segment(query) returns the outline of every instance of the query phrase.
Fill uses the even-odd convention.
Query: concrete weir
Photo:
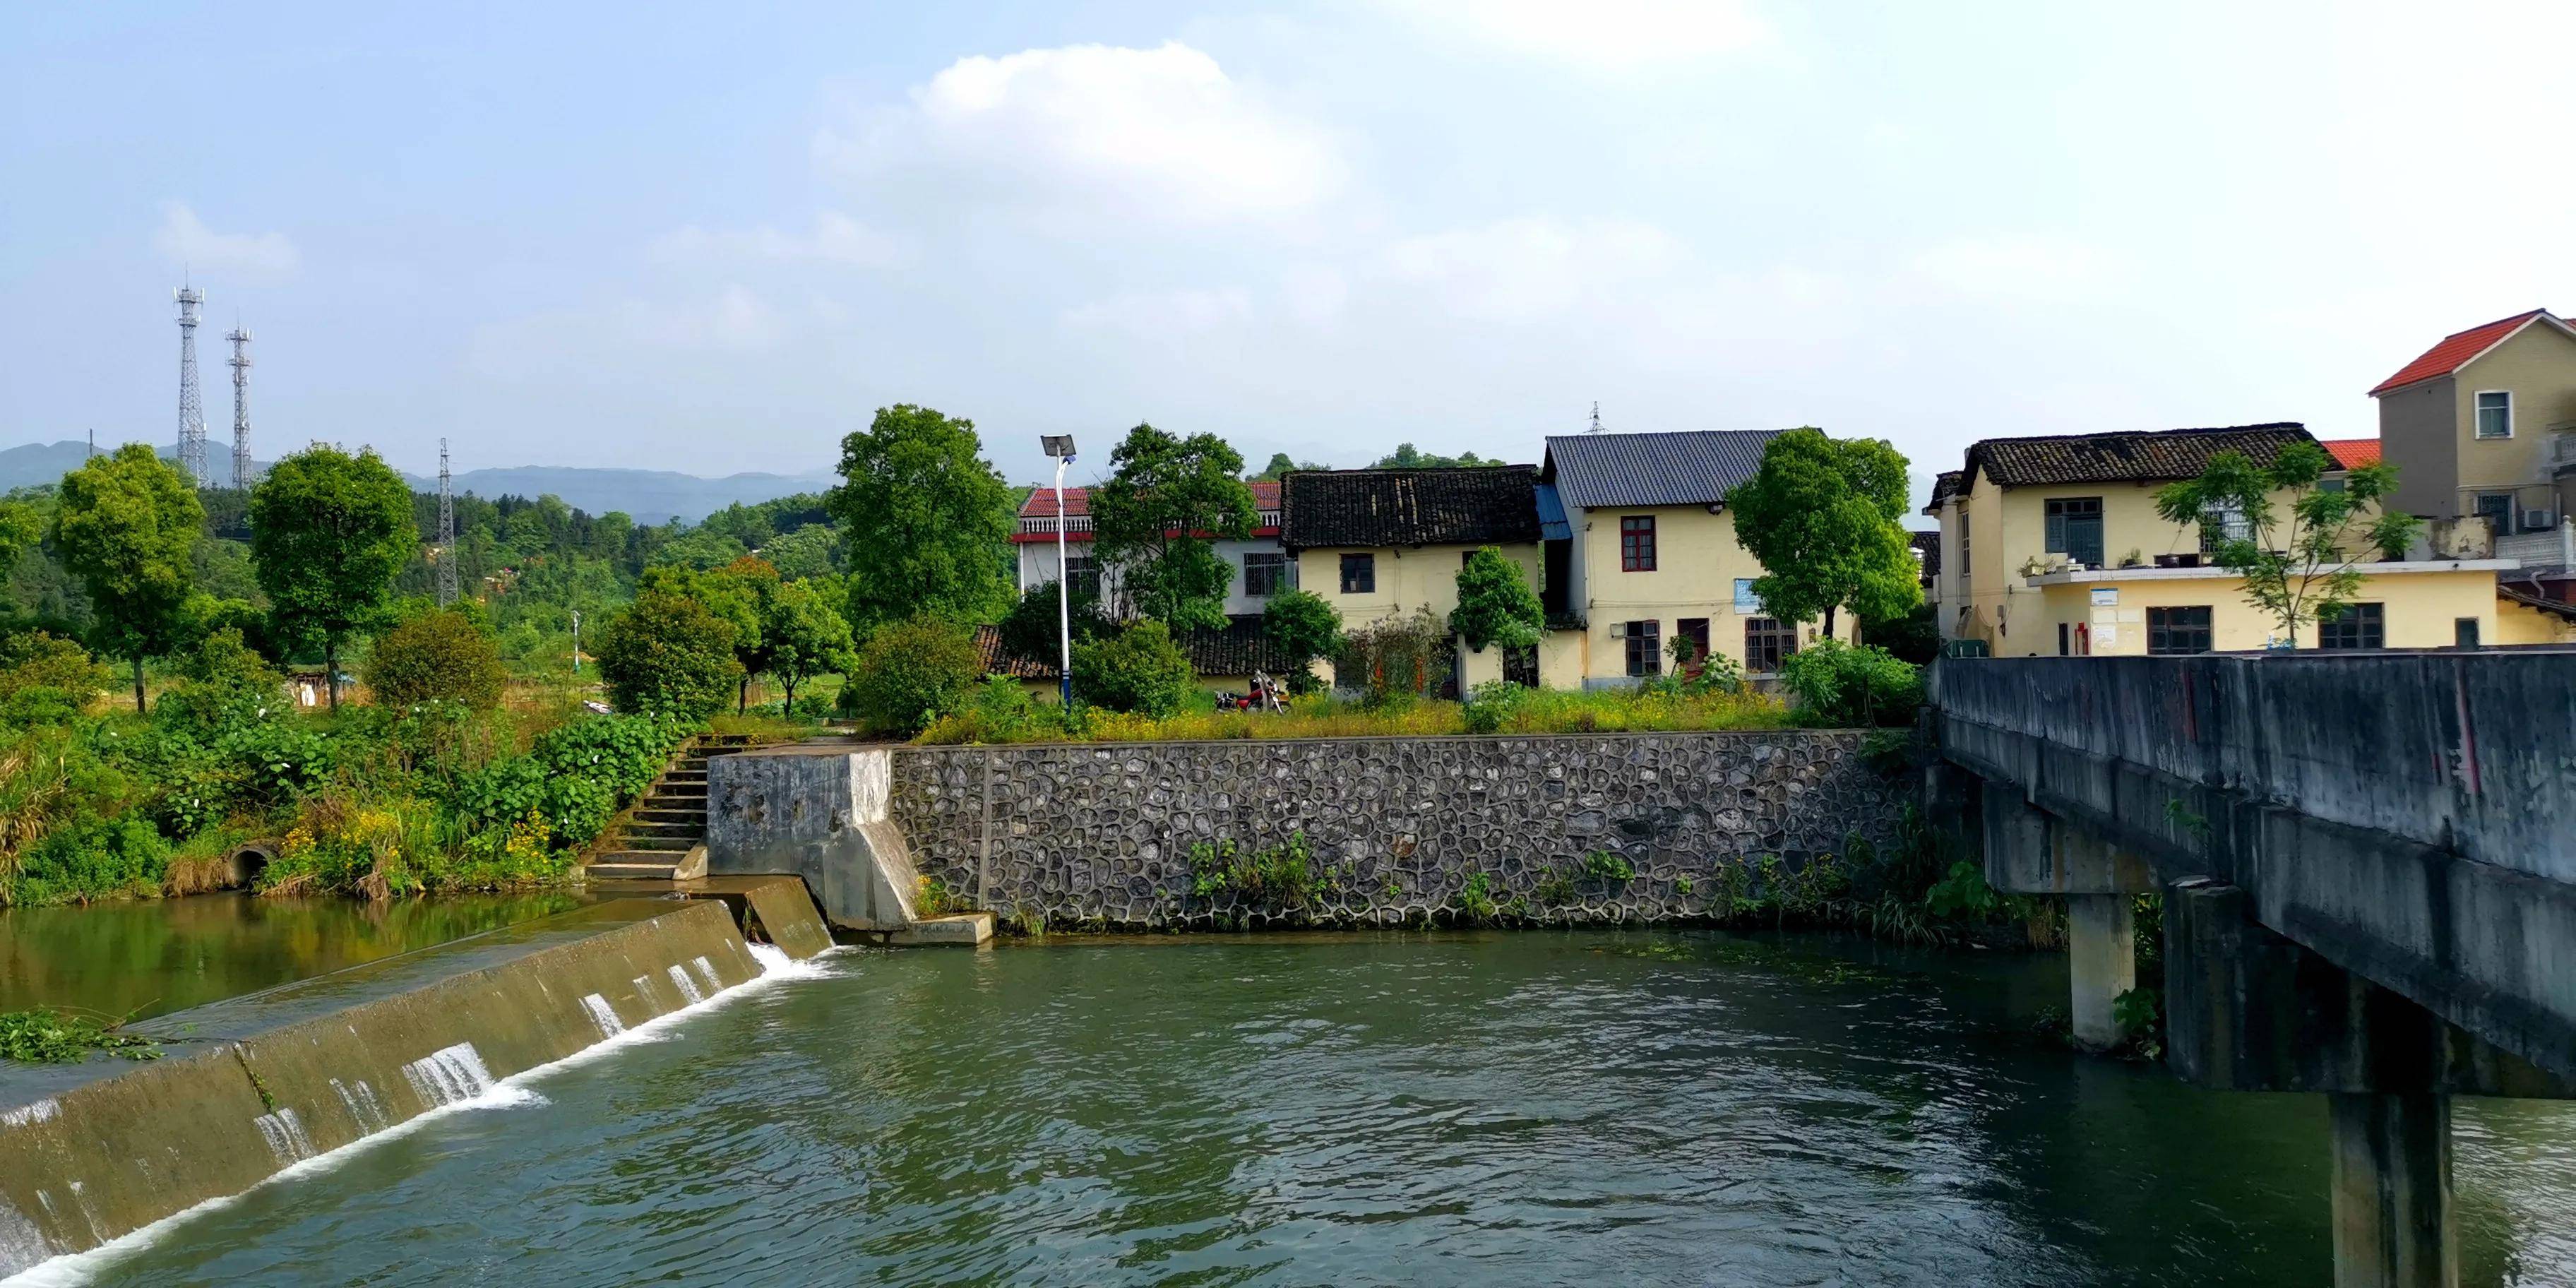
[[[77,1064],[0,1069],[0,1276],[64,1254],[87,1250],[208,1200],[243,1192],[287,1167],[486,1091],[495,1081],[568,1057],[624,1031],[755,978],[763,972],[725,903],[623,898],[146,1021],[132,1031],[164,1041],[165,1058],[136,1064],[99,1055]],[[812,955],[820,932],[809,905],[799,927],[787,903],[763,891],[766,936],[796,956]]]
[[[714,880],[783,874],[802,878],[833,928],[891,944],[975,946],[992,937],[992,916],[986,912],[924,917],[918,905],[923,884],[903,831],[888,813],[893,771],[891,753],[883,748],[853,750],[845,744],[773,746],[710,762],[708,831],[709,871]]]

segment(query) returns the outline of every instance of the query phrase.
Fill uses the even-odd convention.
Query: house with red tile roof
[[[2380,439],[2372,438],[2319,440],[2319,446],[2326,450],[2336,470],[2349,470],[2365,465],[2378,463],[2382,460]]]
[[[2447,525],[2465,518],[2481,518],[2497,539],[2553,531],[2576,499],[2576,326],[2544,309],[2533,309],[2447,335],[2369,390],[2379,404],[2379,451],[2398,472],[2394,507]]]
[[[1038,486],[1019,509],[1017,526],[1011,538],[1017,552],[1018,582],[1021,592],[1057,579],[1057,524],[1064,524],[1065,556],[1078,589],[1115,593],[1115,574],[1104,570],[1092,553],[1093,529],[1086,488],[1066,487],[1060,500],[1052,486]],[[1258,481],[1250,483],[1260,523],[1248,540],[1220,539],[1213,543],[1217,553],[1236,569],[1224,610],[1230,616],[1261,614],[1272,594],[1297,587],[1295,562],[1280,546],[1280,483]]]

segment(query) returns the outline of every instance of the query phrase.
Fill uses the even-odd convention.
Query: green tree
[[[826,500],[841,525],[851,578],[848,620],[862,638],[920,611],[962,622],[979,621],[1001,604],[1007,592],[1005,562],[995,553],[1005,548],[1011,528],[1010,489],[981,453],[973,423],[923,407],[901,404],[878,411],[869,429],[846,437],[839,471],[844,481]]]
[[[1396,451],[1378,459],[1367,468],[1376,469],[1433,469],[1490,467],[1505,464],[1498,458],[1484,458],[1471,451],[1453,457],[1422,453],[1411,442],[1400,443]]]
[[[1060,582],[1050,581],[1031,586],[1002,617],[997,630],[1004,653],[1025,660],[1054,664],[1061,660],[1059,609],[1057,599]],[[1115,631],[1115,625],[1100,608],[1096,595],[1077,590],[1066,619],[1075,647]]]
[[[1073,677],[1076,694],[1083,702],[1116,711],[1131,712],[1162,718],[1178,713],[1193,688],[1191,666],[1162,622],[1149,619],[1131,622],[1120,634],[1085,645],[1076,652]]]
[[[831,574],[839,565],[841,558],[839,532],[830,523],[807,525],[772,539],[759,547],[758,556],[775,567],[783,579],[799,581]]]
[[[1112,453],[1113,476],[1091,494],[1095,556],[1118,570],[1121,591],[1138,613],[1173,627],[1220,629],[1227,625],[1222,605],[1233,576],[1233,565],[1216,552],[1212,538],[1248,538],[1258,525],[1258,510],[1250,488],[1239,478],[1244,464],[1238,452],[1212,433],[1180,437],[1140,423]]]
[[[1811,427],[1782,432],[1769,442],[1757,472],[1727,495],[1738,539],[1766,570],[1751,587],[1769,616],[1791,623],[1822,618],[1826,637],[1832,637],[1837,610],[1849,606],[1865,622],[1898,619],[1921,602],[1919,573],[1902,520],[1907,508],[1907,460],[1882,440],[1836,440]]]
[[[776,645],[769,633],[776,597],[782,585],[777,569],[760,558],[745,555],[719,571],[700,578],[701,594],[710,609],[736,625],[735,659],[743,668],[743,680],[737,685],[738,711],[746,710],[749,677],[774,670]]]
[[[2241,451],[2213,455],[2200,478],[2170,484],[2156,492],[2158,512],[2170,521],[2193,526],[2215,542],[2215,562],[2243,578],[2245,600],[2277,623],[2282,648],[2295,648],[2299,628],[2340,614],[2359,593],[2363,580],[2356,556],[2373,548],[2386,559],[2400,559],[2422,529],[2422,520],[2381,508],[2395,484],[2395,468],[2383,462],[2351,468],[2339,490],[2318,486],[2329,466],[2325,449],[2311,441],[2285,446],[2267,466],[2258,466]],[[2291,493],[2286,519],[2275,508],[2278,493]]]
[[[858,663],[847,622],[807,584],[792,582],[776,586],[764,604],[763,634],[768,670],[779,679],[784,691],[784,710],[793,715],[796,687],[812,676],[852,670]]]
[[[506,670],[495,642],[466,613],[449,609],[415,613],[376,639],[368,661],[366,676],[379,705],[403,709],[432,700],[452,700],[479,711],[497,707],[506,683]]]
[[[23,502],[0,500],[0,578],[5,578],[23,552],[37,544],[41,537],[42,523],[39,511],[33,506]]]
[[[1512,650],[1538,644],[1546,620],[1540,601],[1521,568],[1506,558],[1498,547],[1486,546],[1471,553],[1457,575],[1458,605],[1449,616],[1449,626],[1474,650],[1498,644]]]
[[[698,721],[719,711],[727,689],[736,689],[742,672],[735,655],[736,627],[688,593],[683,585],[662,581],[645,584],[634,602],[611,623],[595,655],[613,706],[624,713],[663,713]]]
[[[193,555],[204,514],[193,486],[145,444],[127,444],[112,454],[92,459],[62,477],[53,525],[52,540],[68,570],[81,581],[91,602],[99,651],[130,660],[137,711],[145,709],[144,662],[181,646],[192,620],[187,608],[193,587]]]
[[[1320,594],[1293,588],[1273,595],[1264,608],[1264,632],[1295,659],[1295,667],[1285,679],[1292,693],[1311,693],[1322,686],[1312,669],[1317,660],[1335,656],[1342,648],[1342,617]]]
[[[1294,462],[1286,452],[1276,452],[1269,460],[1261,472],[1248,476],[1246,482],[1267,482],[1276,481],[1286,473],[1299,470],[1318,471],[1330,468],[1326,465],[1314,462]]]
[[[409,486],[369,448],[354,456],[333,445],[318,444],[278,460],[252,491],[249,510],[255,571],[283,635],[299,643],[321,645],[332,709],[337,707],[340,646],[353,634],[379,626],[387,616],[395,577],[421,549]]]
[[[923,614],[881,629],[862,647],[843,693],[844,703],[877,730],[908,735],[922,729],[931,719],[963,699],[983,679],[984,667],[969,627],[949,619]]]

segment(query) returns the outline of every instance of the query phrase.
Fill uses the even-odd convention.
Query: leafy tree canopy
[[[595,655],[613,706],[622,713],[669,714],[693,721],[717,713],[725,696],[735,696],[742,670],[735,656],[736,626],[690,595],[685,584],[666,580],[644,584],[633,604],[613,620]]]
[[[1420,452],[1413,443],[1400,443],[1395,451],[1373,462],[1368,469],[1426,469],[1494,467],[1506,464],[1499,458],[1484,458],[1471,451],[1453,457]]]
[[[1314,462],[1295,462],[1285,452],[1277,452],[1271,457],[1261,472],[1249,476],[1246,482],[1267,482],[1276,481],[1286,473],[1297,470],[1316,471],[1331,468],[1326,465]]]
[[[879,731],[906,734],[917,732],[934,717],[964,698],[982,680],[984,669],[970,629],[957,622],[925,614],[885,626],[862,647],[841,698],[844,704]]]
[[[1233,576],[1233,566],[1214,549],[1213,538],[1248,538],[1258,525],[1258,510],[1250,488],[1239,478],[1244,466],[1240,454],[1215,434],[1179,436],[1139,423],[1112,454],[1113,477],[1091,493],[1096,556],[1119,570],[1120,586],[1137,613],[1175,627],[1223,628],[1223,601]]]
[[[2244,578],[2244,599],[2274,621],[2280,647],[2295,648],[2299,628],[2340,614],[2360,592],[2364,574],[2355,566],[2359,555],[2373,548],[2385,559],[2401,559],[2423,527],[2420,518],[2380,508],[2395,486],[2395,468],[2381,461],[2348,470],[2342,489],[2328,490],[2318,486],[2330,465],[2323,447],[2309,441],[2286,446],[2268,466],[2257,466],[2241,452],[2215,453],[2201,477],[2168,485],[2155,494],[2159,512],[2170,521],[2193,526],[2215,541],[2215,562]],[[2286,517],[2276,507],[2275,496],[2290,494]]]
[[[1321,595],[1298,588],[1273,594],[1264,608],[1264,632],[1297,660],[1297,665],[1285,679],[1292,692],[1304,694],[1322,687],[1311,669],[1315,661],[1336,655],[1342,647],[1342,617]]]
[[[22,552],[36,545],[41,535],[41,515],[33,505],[13,500],[0,500],[0,576],[6,576]]]
[[[880,409],[869,428],[846,437],[839,471],[844,481],[827,500],[842,529],[851,580],[848,619],[861,637],[922,611],[963,621],[984,620],[1007,596],[1006,565],[996,552],[1005,550],[1011,527],[1008,485],[983,457],[972,422],[911,404]]]
[[[1100,639],[1077,650],[1073,675],[1074,691],[1083,702],[1113,710],[1164,718],[1179,712],[1193,688],[1191,666],[1162,622],[1148,619],[1130,623],[1119,634]]]
[[[1060,582],[1050,581],[1031,586],[1002,617],[998,627],[1002,650],[1012,657],[1055,665],[1060,659],[1058,592]],[[1076,647],[1112,632],[1117,628],[1100,606],[1097,595],[1076,591],[1067,620]]]
[[[97,642],[104,652],[130,659],[137,711],[144,709],[143,660],[180,647],[190,620],[186,609],[193,587],[193,553],[205,517],[194,487],[147,444],[127,444],[112,454],[92,459],[63,477],[53,523],[53,540],[67,569],[82,582],[95,615]]]
[[[352,634],[380,626],[388,615],[395,578],[422,545],[413,520],[413,492],[370,448],[354,456],[330,444],[318,444],[277,461],[253,489],[249,511],[255,572],[281,632],[291,640],[321,646],[327,667],[336,674],[340,647]],[[338,685],[328,685],[335,708]]]
[[[758,556],[776,568],[781,577],[789,581],[801,581],[832,574],[841,562],[841,545],[838,530],[828,522],[802,526],[792,532],[774,537],[759,547]]]
[[[1782,432],[1769,442],[1757,472],[1727,495],[1738,539],[1766,570],[1751,587],[1768,614],[1786,623],[1821,619],[1830,637],[1838,608],[1850,607],[1866,622],[1900,618],[1921,602],[1918,568],[1902,521],[1907,505],[1907,460],[1882,440],[1835,440],[1813,427]]]
[[[784,690],[785,710],[793,711],[797,686],[813,676],[850,670],[858,664],[849,626],[839,613],[808,585],[792,581],[778,585],[764,598],[762,632],[766,657],[765,669],[778,678]]]
[[[1499,644],[1506,648],[1526,648],[1538,642],[1544,627],[1544,613],[1538,597],[1521,568],[1505,557],[1498,547],[1486,546],[1471,553],[1457,576],[1458,605],[1449,615],[1449,624],[1473,650]]]
[[[455,701],[477,711],[497,707],[506,683],[506,669],[494,641],[469,614],[451,608],[414,614],[375,640],[365,671],[378,705],[399,709],[435,700]]]

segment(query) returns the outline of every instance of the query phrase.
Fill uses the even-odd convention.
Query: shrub
[[[878,630],[860,651],[857,666],[843,690],[843,702],[877,730],[909,734],[921,730],[936,714],[949,709],[984,676],[983,662],[969,630],[954,622],[926,614]]]
[[[31,687],[61,692],[77,706],[113,683],[112,673],[75,642],[37,629],[0,637],[0,705]]]
[[[1491,680],[1476,685],[1463,705],[1462,716],[1465,729],[1468,733],[1489,734],[1500,732],[1513,715],[1525,707],[1531,694],[1529,689],[1511,681]]]
[[[227,627],[213,631],[179,659],[178,669],[185,681],[164,695],[152,709],[155,722],[200,737],[210,737],[227,728],[283,712],[288,704],[284,694],[285,678],[245,643],[239,628]]]
[[[1002,651],[1010,657],[1052,666],[1060,660],[1058,582],[1046,582],[1031,587],[1008,609],[997,626]],[[1075,647],[1115,634],[1116,625],[1100,608],[1097,595],[1077,591],[1069,608],[1069,627]]]
[[[1544,624],[1544,614],[1538,597],[1522,569],[1503,556],[1498,547],[1487,546],[1470,553],[1457,576],[1458,606],[1449,614],[1448,625],[1472,649],[1480,650],[1494,645],[1522,649],[1539,643]]]
[[[1193,688],[1191,667],[1163,624],[1152,620],[1131,623],[1118,636],[1085,646],[1075,654],[1074,689],[1082,701],[1119,712],[1128,712],[1160,718],[1180,712]]]
[[[170,847],[148,820],[131,814],[112,819],[84,818],[54,830],[21,856],[11,901],[31,903],[81,902],[120,897],[148,897],[158,893],[170,854]]]
[[[365,673],[379,705],[400,709],[435,700],[451,700],[476,710],[490,710],[498,704],[508,674],[496,644],[465,615],[448,609],[414,615],[376,639]]]
[[[596,657],[613,706],[623,713],[664,713],[694,721],[709,717],[735,696],[742,669],[735,656],[737,628],[695,600],[663,584],[645,589],[628,609],[613,620]]]
[[[1347,632],[1336,658],[1336,685],[1362,690],[1373,704],[1384,705],[1411,697],[1432,695],[1446,685],[1452,668],[1445,624],[1426,606],[1409,615],[1390,617],[1368,628]]]
[[[1800,700],[1802,718],[1811,723],[1836,726],[1911,724],[1924,696],[1918,668],[1874,646],[1847,646],[1826,638],[1784,659],[1780,668],[1781,683]]]
[[[1290,655],[1294,663],[1285,679],[1291,693],[1301,695],[1317,691],[1322,686],[1313,672],[1314,662],[1334,655],[1342,645],[1342,620],[1338,611],[1319,595],[1296,588],[1273,594],[1264,609],[1264,632]]]

